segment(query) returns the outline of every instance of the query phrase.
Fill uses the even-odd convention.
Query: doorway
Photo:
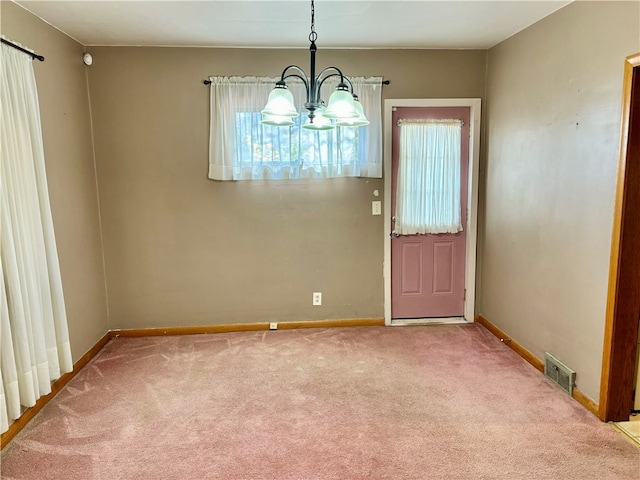
[[[611,249],[609,279],[604,338],[602,370],[599,404],[599,418],[604,421],[627,421],[632,407],[638,333],[638,320],[640,311],[640,53],[626,58],[624,71],[620,153],[619,159]]]
[[[392,302],[391,315],[394,322],[400,319],[464,318],[467,198],[468,194],[469,134],[469,107],[397,107],[392,113],[392,165],[391,208],[392,212],[391,261]],[[397,196],[400,191],[402,199],[399,206]]]
[[[480,116],[481,100],[475,99],[385,99],[384,129],[384,170],[385,174],[384,189],[384,275],[385,301],[385,325],[404,324],[403,320],[393,320],[392,304],[394,299],[394,291],[392,283],[392,233],[393,229],[392,220],[393,186],[392,165],[393,152],[394,112],[399,109],[403,109],[456,108],[465,109],[468,114],[468,130],[464,130],[468,138],[468,182],[464,193],[465,201],[463,208],[466,219],[462,226],[465,230],[464,261],[464,287],[466,291],[460,316],[440,315],[426,322],[474,322],[477,227]]]

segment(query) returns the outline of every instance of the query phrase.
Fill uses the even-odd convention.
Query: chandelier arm
[[[334,70],[340,73],[333,73],[325,76],[318,82],[317,91],[317,96],[318,104],[320,101],[320,94],[321,88],[324,82],[328,79],[334,77],[341,77],[341,83],[347,83],[350,88],[350,92],[352,95],[354,94],[353,89],[353,85],[350,79],[342,74],[342,73],[338,68],[334,67],[328,67],[322,70],[317,78],[320,78],[321,75],[327,71]]]
[[[328,78],[336,76],[340,76],[341,82],[342,83],[344,83],[345,78],[346,78],[340,69],[336,67],[330,66],[332,67],[327,67],[320,71],[317,76],[316,79],[322,84],[326,78]],[[321,77],[330,71],[338,72],[327,76],[323,78]]]
[[[350,93],[354,94],[353,84],[349,78],[345,76],[344,75],[343,80],[349,85],[350,89]]]
[[[309,98],[309,84],[306,78],[298,74],[293,73],[282,77],[282,81],[286,80],[286,79],[294,77],[299,79],[303,82],[306,92],[306,97]]]
[[[292,64],[292,65],[287,66],[283,71],[281,75],[281,81],[284,81],[287,76],[287,74],[286,76],[288,70],[293,69],[297,70],[303,76],[300,78],[304,77],[306,82],[306,72],[300,67],[296,65]]]
[[[347,82],[350,88],[350,91],[353,95],[353,86],[351,82],[342,72],[339,68],[331,66],[332,67],[327,67],[320,71],[320,72],[316,78],[317,86],[315,92],[317,101],[320,102],[320,94],[321,88],[324,82],[329,78],[340,76],[340,83],[344,83]],[[326,74],[331,71],[338,73]]]
[[[354,94],[353,84],[351,80],[346,76],[341,76],[341,82],[348,84],[350,91],[351,94]],[[323,79],[323,83],[325,79],[337,76],[340,76],[337,74],[331,74]]]
[[[321,98],[320,91],[321,93],[321,88],[325,80],[326,80],[333,77],[340,76],[336,73],[334,73],[323,78],[318,82],[317,89],[317,101],[320,102]]]

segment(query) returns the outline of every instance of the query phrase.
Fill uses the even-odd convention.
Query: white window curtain
[[[456,233],[462,230],[460,196],[460,153],[462,121],[458,120],[399,120],[400,132],[399,159],[396,192],[395,233],[399,235]]]
[[[381,101],[382,77],[361,78],[350,78],[370,124],[364,127],[340,127],[326,131],[312,131],[300,128],[306,120],[304,105],[305,90],[301,81],[293,79],[287,82],[301,116],[293,127],[279,127],[260,124],[261,112],[277,79],[264,77],[210,77],[211,84],[210,99],[210,127],[209,178],[216,180],[229,180],[345,177],[350,176],[382,178],[382,122]],[[338,78],[329,78],[322,87],[327,96],[336,88]]]
[[[38,398],[51,392],[51,382],[73,369],[60,273],[48,195],[37,92],[31,57],[2,43],[0,107],[1,112],[0,147],[0,339],[1,356],[0,425],[2,433],[7,430],[10,423],[21,415],[22,407],[32,407]]]

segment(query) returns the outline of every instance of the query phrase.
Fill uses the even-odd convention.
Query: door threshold
[[[405,319],[391,319],[391,326],[407,326],[430,325],[455,324],[466,324],[473,323],[468,321],[463,317],[445,317],[441,318],[427,318]]]

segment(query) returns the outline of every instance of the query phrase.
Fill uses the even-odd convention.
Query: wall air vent
[[[561,362],[551,354],[545,351],[545,368],[544,370],[545,376],[555,383],[560,386],[561,389],[571,396],[573,387],[575,382],[576,372]]]

